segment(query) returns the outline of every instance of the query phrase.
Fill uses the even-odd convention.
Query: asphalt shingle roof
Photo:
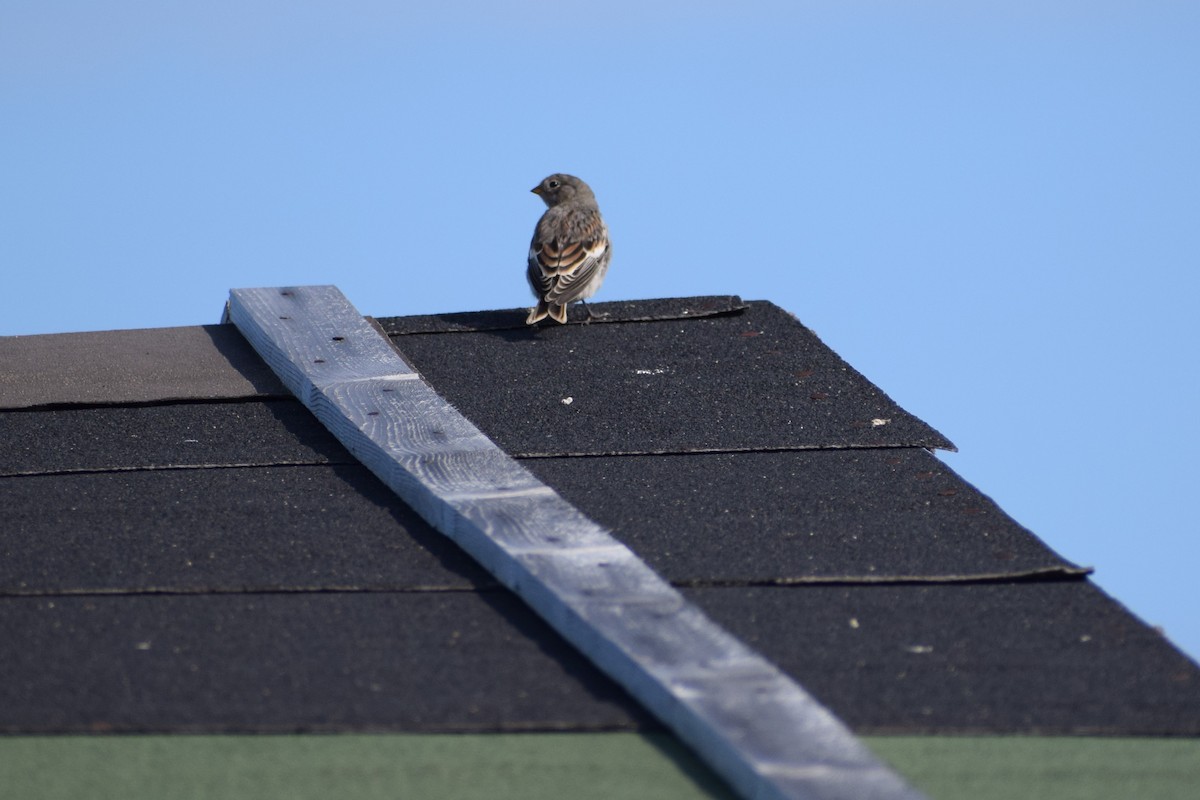
[[[582,328],[495,329],[495,314],[481,315],[480,332],[467,336],[454,332],[469,323],[470,315],[458,315],[446,333],[412,333],[432,327],[425,319],[412,328],[396,317],[379,320],[404,355],[440,392],[505,450],[515,456],[750,451],[781,449],[910,446],[952,448],[950,441],[905,411],[853,369],[793,317],[770,303],[749,303],[744,309],[706,316],[680,315],[642,323],[598,322]]]
[[[772,659],[859,732],[924,732],[1200,734],[1200,669],[925,449],[950,443],[856,373],[791,316],[767,303],[701,298],[594,306],[604,321],[531,331],[518,311],[380,320],[402,352],[444,396],[546,483],[622,539],[717,621]],[[0,634],[0,731],[605,730],[655,726],[628,697],[378,483],[274,379],[230,326],[1,339],[0,447]]]

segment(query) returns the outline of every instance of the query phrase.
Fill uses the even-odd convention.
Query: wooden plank
[[[922,797],[864,747],[836,718],[782,672],[704,616],[623,545],[512,460],[434,391],[358,313],[335,286],[232,290],[229,317],[278,376],[342,443],[432,525],[454,540],[668,726],[745,797],[850,800]]]

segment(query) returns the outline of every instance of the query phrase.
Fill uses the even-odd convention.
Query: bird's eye
[[[547,182],[550,189],[556,189],[560,187],[561,183],[557,180],[551,180]]]

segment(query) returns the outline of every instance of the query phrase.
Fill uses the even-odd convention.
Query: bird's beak
[[[542,195],[541,186],[539,185],[530,190],[531,192],[540,196]]]

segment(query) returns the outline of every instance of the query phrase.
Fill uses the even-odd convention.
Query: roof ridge
[[[568,308],[568,325],[593,325],[679,321],[737,314],[746,310],[750,305],[735,294],[681,298],[667,298],[589,303],[586,310],[576,307]],[[506,330],[526,330],[527,308],[517,308],[373,318],[388,336],[398,336],[449,333],[464,333]]]

